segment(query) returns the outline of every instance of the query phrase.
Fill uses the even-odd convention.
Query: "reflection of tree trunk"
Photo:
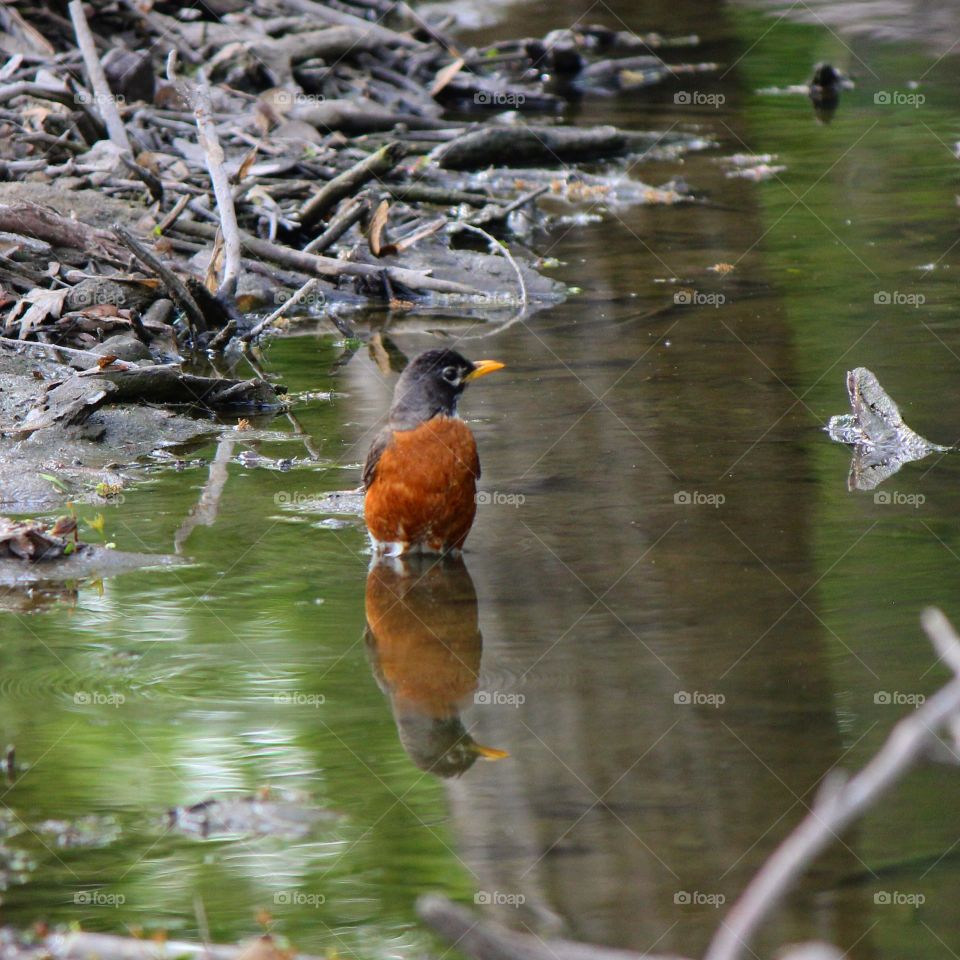
[[[806,0],[801,4],[791,4],[782,0],[736,0],[739,5],[758,9],[793,22],[825,27],[845,38],[866,37],[877,40],[914,42],[935,53],[944,54],[953,49],[960,30],[960,8],[954,0],[882,0],[866,3],[861,0]]]
[[[722,198],[722,204],[636,209],[574,234],[550,253],[582,267],[587,295],[510,332],[495,352],[509,367],[500,389],[465,397],[464,416],[475,417],[486,489],[525,495],[521,506],[483,505],[467,547],[486,642],[479,689],[523,695],[524,703],[477,704],[463,711],[464,725],[476,738],[510,750],[511,760],[475,766],[448,786],[459,850],[491,915],[507,925],[642,951],[699,955],[735,894],[802,814],[822,774],[841,759],[826,650],[835,648],[816,611],[817,570],[812,555],[810,464],[798,438],[814,421],[789,387],[799,364],[782,302],[762,292],[765,272],[756,185],[725,180],[713,158],[638,168],[635,175],[655,184],[680,173],[702,194]],[[860,937],[859,895],[815,907],[799,892],[771,924],[766,945],[822,935],[844,947]],[[688,28],[724,8],[683,0],[651,4],[647,23],[623,0],[616,26]],[[637,102],[602,101],[584,107],[592,122],[653,125]],[[721,306],[673,306],[673,287],[653,280],[678,278],[702,292],[722,293]],[[502,36],[544,32],[542,9],[531,6],[498,30]],[[828,883],[852,865],[840,844],[817,868]],[[727,111],[725,139],[737,150],[739,116]],[[379,412],[387,402],[369,382],[362,403]],[[559,4],[549,26],[584,11]],[[707,267],[735,260],[736,271],[723,279]],[[699,503],[675,503],[681,493],[714,499]],[[660,126],[689,119],[660,111]],[[402,345],[412,353],[428,344],[409,338]]]
[[[613,946],[698,956],[729,903],[771,849],[801,817],[822,774],[841,758],[822,626],[816,611],[816,570],[811,557],[809,465],[795,438],[812,420],[788,387],[797,361],[780,304],[748,299],[764,272],[760,250],[746,254],[728,281],[712,281],[727,299],[722,308],[679,308],[650,321],[605,306],[606,322],[577,305],[515,349],[544,375],[511,398],[514,414],[480,437],[487,486],[527,493],[523,507],[480,510],[470,563],[478,585],[486,648],[481,687],[524,694],[521,707],[476,707],[463,716],[476,735],[511,750],[513,760],[477,768],[449,787],[460,853],[476,874],[477,891],[501,896],[489,914],[504,923]],[[615,304],[653,276],[695,277],[712,289],[708,265],[737,258],[763,231],[754,189],[716,184],[731,212],[698,208],[636,211],[575,241],[590,267],[593,294]],[[796,897],[772,924],[768,936],[777,944],[827,931],[841,946],[853,942],[864,929],[830,908],[811,919],[811,904]],[[686,177],[702,189],[713,173],[707,161],[686,164]],[[680,492],[726,498],[721,506],[674,503]],[[818,868],[834,878],[847,857],[841,846]]]

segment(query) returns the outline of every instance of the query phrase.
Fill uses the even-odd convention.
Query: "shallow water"
[[[558,228],[534,241],[535,253],[563,261],[554,273],[583,292],[463,351],[504,360],[508,369],[469,388],[461,409],[479,438],[488,503],[481,506],[463,566],[427,575],[405,603],[416,617],[390,617],[389,584],[371,580],[362,523],[313,510],[322,493],[352,487],[393,385],[363,351],[332,375],[342,345],[326,330],[271,344],[266,362],[293,391],[335,391],[295,411],[322,458],[314,463],[284,418],[268,425],[287,437],[237,442],[233,451],[299,459],[290,471],[232,463],[213,526],[196,525],[185,544],[191,566],[126,574],[37,615],[0,614],[0,733],[26,769],[3,793],[0,843],[21,855],[1,894],[3,920],[24,924],[38,918],[121,932],[135,925],[197,937],[194,898],[201,895],[215,941],[249,936],[261,907],[302,951],[411,958],[437,946],[414,919],[415,897],[438,889],[512,926],[642,950],[698,955],[733,897],[803,812],[827,768],[862,766],[897,719],[947,678],[918,627],[919,610],[933,602],[960,620],[960,462],[948,454],[907,466],[875,494],[847,492],[848,453],[821,430],[830,415],[847,411],[844,371],[869,366],[899,404],[907,424],[935,443],[956,443],[960,341],[951,300],[960,255],[956,214],[957,59],[765,17],[745,9],[679,2],[649,6],[643,18],[627,3],[592,7],[586,20],[669,34],[697,30],[705,41],[693,58],[728,64],[714,77],[571,108],[578,119],[647,128],[699,129],[719,146],[681,161],[638,164],[632,174],[655,185],[682,175],[702,203],[603,212],[603,223]],[[855,957],[943,957],[959,947],[956,771],[918,770],[818,863],[763,934],[763,948],[813,936],[829,938]],[[278,796],[337,812],[307,838],[183,836],[166,821],[169,807],[251,793],[268,784]],[[207,478],[207,465],[190,460],[182,471],[157,472],[104,511],[107,536],[123,549],[169,553]],[[819,59],[830,59],[857,78],[830,125],[817,123],[806,98],[753,93],[802,82]],[[419,769],[465,702],[458,718],[476,742],[511,754],[445,780]],[[566,4],[505,6],[500,24],[469,39],[541,33],[584,13]],[[762,184],[727,178],[719,158],[746,151],[775,154],[787,171]],[[95,815],[92,845],[65,847],[41,822]],[[409,357],[439,338],[406,332],[399,318],[388,336]],[[921,80],[922,106],[874,103],[877,91],[907,90]],[[719,107],[675,104],[678,89],[725,97]],[[433,636],[444,637],[456,656],[440,657]],[[693,304],[674,302],[679,289],[698,291]],[[213,458],[215,443],[188,455]],[[366,639],[367,614],[380,626]]]

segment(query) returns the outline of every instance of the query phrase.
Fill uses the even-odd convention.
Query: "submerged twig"
[[[521,314],[528,304],[527,289],[523,275],[516,261],[506,246],[499,240],[478,226],[464,222],[460,222],[455,225],[457,229],[470,231],[481,236],[493,247],[497,248],[507,260],[513,269],[517,277],[520,294],[520,300]]]
[[[304,302],[306,298],[319,283],[318,278],[311,278],[288,299],[266,318],[261,321],[241,338],[243,342],[248,343],[256,340],[271,326],[294,306]]]

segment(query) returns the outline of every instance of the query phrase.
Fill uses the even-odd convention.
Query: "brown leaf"
[[[241,183],[247,176],[256,159],[258,151],[258,146],[254,145],[242,160],[235,179],[236,183]]]
[[[103,369],[113,364],[118,358],[116,355],[106,355],[98,359],[97,364],[98,369]]]
[[[57,518],[49,532],[51,536],[58,537],[64,537],[77,531],[77,521],[73,516],[65,515]]]
[[[212,294],[216,294],[219,284],[217,279],[222,267],[224,255],[224,244],[222,232],[218,227],[213,249],[206,273],[204,283],[206,287]]]
[[[374,256],[379,257],[386,253],[382,239],[383,232],[386,225],[389,213],[389,204],[388,200],[382,200],[371,218],[368,234],[368,240],[370,251]]]
[[[464,61],[461,57],[450,64],[438,71],[429,92],[431,97],[436,97],[464,67]]]

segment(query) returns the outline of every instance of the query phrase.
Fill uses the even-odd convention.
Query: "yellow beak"
[[[475,369],[465,376],[464,382],[468,382],[491,373],[495,372],[504,368],[505,364],[492,360],[479,360],[474,362]]]
[[[473,743],[471,748],[475,753],[487,760],[498,760],[510,757],[509,752],[491,747],[487,747],[477,743]]]

